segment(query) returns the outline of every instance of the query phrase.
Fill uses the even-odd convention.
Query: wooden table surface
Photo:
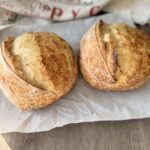
[[[35,133],[27,134],[15,133],[11,133],[3,134],[4,139],[5,139],[8,144],[12,149],[13,150],[150,150],[150,119],[140,119],[142,120],[137,120],[109,122],[101,122],[89,123],[75,124],[69,125],[59,128],[57,128],[47,132]]]

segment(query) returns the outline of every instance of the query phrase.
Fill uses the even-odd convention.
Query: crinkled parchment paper
[[[150,82],[148,82],[143,86],[135,91],[123,92],[111,92],[99,91],[93,88],[86,83],[83,79],[82,75],[79,74],[78,80],[76,85],[74,89],[68,94],[55,103],[50,106],[46,108],[33,111],[25,112],[18,109],[12,104],[8,101],[6,97],[0,92],[0,133],[11,132],[32,132],[45,131],[68,124],[73,123],[86,122],[90,122],[106,120],[121,120],[139,118],[143,118],[150,117]],[[97,21],[101,19],[108,23],[117,22],[123,22],[133,26],[133,23],[130,14],[126,13],[116,14],[106,15],[99,17],[95,17],[88,19],[69,22],[59,23],[52,24],[46,20],[26,18],[22,20],[16,24],[0,31],[0,40],[1,40],[8,36],[15,36],[20,34],[24,32],[33,31],[44,31],[55,32],[61,36],[69,42],[77,55],[79,48],[79,42],[82,36],[89,27]]]

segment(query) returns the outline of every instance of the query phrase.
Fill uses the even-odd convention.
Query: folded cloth
[[[131,14],[133,21],[139,24],[143,25],[149,22],[150,25],[150,0],[97,0],[29,0],[31,1],[25,0],[0,0],[0,30],[10,23],[14,23],[18,20],[24,18],[22,17],[30,16],[34,16],[51,20],[52,21],[62,21],[66,20],[77,19],[85,17],[92,16],[96,14],[102,10],[109,12],[109,13],[114,12],[121,13],[119,12],[127,11]]]
[[[139,24],[143,25],[149,22],[150,24],[150,0],[114,0],[105,7],[104,10],[110,12],[114,12],[114,11],[119,13],[123,11],[128,11],[130,12],[132,17],[134,21],[135,22]]]
[[[94,15],[100,11],[107,3],[113,0],[29,0],[31,1],[25,0],[0,0],[0,24],[10,23],[15,22],[18,18],[26,16],[36,16],[49,19],[51,20],[60,21],[66,20],[75,19],[81,18]]]

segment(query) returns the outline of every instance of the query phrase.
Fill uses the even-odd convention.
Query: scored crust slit
[[[29,32],[31,33],[26,33],[16,38],[9,38],[2,42],[1,47],[1,57],[3,57],[2,70],[0,73],[2,75],[1,86],[3,90],[8,96],[11,101],[18,107],[24,110],[29,110],[44,107],[48,105],[57,100],[71,90],[76,81],[77,77],[77,67],[75,57],[72,49],[68,43],[60,37],[54,33],[40,32]]]
[[[80,45],[80,65],[81,71],[86,81],[91,85],[96,88],[104,90],[117,91],[124,90],[128,90],[136,88],[143,84],[149,78],[150,74],[150,39],[148,35],[144,32],[134,28],[122,23],[107,24],[102,21],[97,23],[87,31],[82,38]]]

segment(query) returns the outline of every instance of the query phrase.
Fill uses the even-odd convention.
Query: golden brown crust
[[[148,35],[142,31],[135,29],[124,24],[113,24],[109,25],[101,21],[89,29],[89,30],[83,37],[80,44],[80,65],[81,71],[86,81],[94,87],[99,89],[117,91],[134,89],[142,85],[149,78],[150,74],[150,39]]]
[[[0,73],[2,77],[1,78],[1,87],[6,94],[13,103],[18,107],[24,110],[38,109],[39,108],[44,107],[52,103],[57,100],[68,92],[69,92],[75,83],[77,78],[77,67],[74,55],[72,49],[68,43],[60,37],[53,33],[39,32],[37,33],[24,33],[28,35],[24,35],[23,35],[26,42],[30,42],[28,40],[33,40],[31,39],[27,40],[26,36],[32,36],[37,44],[40,51],[40,57],[36,54],[41,61],[36,63],[34,68],[34,63],[31,59],[32,66],[31,64],[26,64],[30,66],[28,68],[24,67],[22,56],[25,55],[17,51],[16,52],[12,50],[14,47],[17,49],[13,44],[15,43],[13,38],[9,38],[3,42],[2,41],[1,48],[1,62],[2,68]],[[38,75],[34,74],[34,72],[37,66],[41,69]],[[23,48],[29,47],[25,42],[25,44]],[[42,80],[45,80],[46,82],[42,84]],[[33,76],[29,77],[30,74],[33,74]],[[24,48],[24,51],[28,52]],[[38,67],[36,71],[39,71]]]

